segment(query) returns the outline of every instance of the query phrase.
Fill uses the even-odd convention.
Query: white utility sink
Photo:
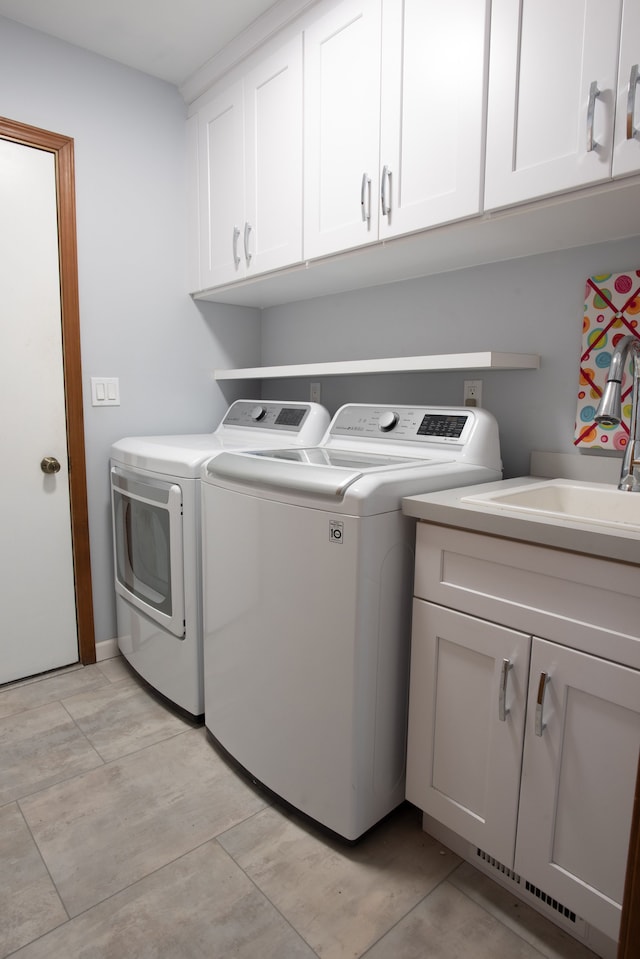
[[[575,521],[640,532],[640,493],[620,491],[615,486],[561,479],[552,479],[485,493],[480,493],[461,498],[462,502],[510,512]]]

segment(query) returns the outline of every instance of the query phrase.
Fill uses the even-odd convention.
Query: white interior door
[[[0,511],[2,522],[2,574],[0,591],[3,613],[3,630],[0,642],[0,684],[78,661],[64,392],[55,164],[53,153],[0,139],[0,290],[2,298],[0,333],[0,395],[5,443],[5,463]],[[58,473],[44,473],[40,465],[44,457],[53,457],[61,464]]]

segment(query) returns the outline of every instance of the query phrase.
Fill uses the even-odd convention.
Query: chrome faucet
[[[640,492],[640,418],[638,409],[640,397],[640,339],[632,335],[627,335],[620,340],[612,357],[607,380],[595,417],[595,422],[604,425],[618,425],[622,419],[621,406],[621,384],[629,352],[633,353],[633,371],[632,404],[630,423],[630,436],[624,454],[618,486],[619,490]]]

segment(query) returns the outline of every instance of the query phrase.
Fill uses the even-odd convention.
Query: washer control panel
[[[335,416],[331,428],[331,436],[349,436],[369,439],[384,438],[404,441],[427,442],[461,445],[468,439],[476,418],[474,412],[456,408],[434,407],[387,407],[353,404],[342,407]]]

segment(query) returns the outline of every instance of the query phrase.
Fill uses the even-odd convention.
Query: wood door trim
[[[634,808],[631,831],[626,876],[618,955],[618,959],[634,959],[638,954],[638,945],[640,941],[640,758],[639,756]]]
[[[0,137],[52,153],[55,159],[57,197],[62,340],[70,496],[71,524],[79,655],[81,663],[88,664],[96,661],[90,554],[83,413],[77,254],[75,189],[74,143],[72,138],[0,117]]]

